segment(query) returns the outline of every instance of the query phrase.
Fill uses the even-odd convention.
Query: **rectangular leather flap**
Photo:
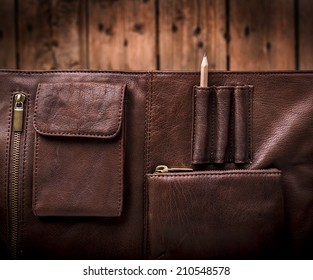
[[[34,118],[34,127],[37,132],[44,135],[53,136],[85,137],[100,138],[114,138],[119,132],[121,127],[125,89],[125,84],[114,85],[103,83],[85,83],[45,83],[39,84],[37,91]]]

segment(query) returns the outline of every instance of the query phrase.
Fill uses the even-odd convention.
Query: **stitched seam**
[[[37,114],[39,98],[39,94],[41,89],[41,84],[39,84],[38,87],[36,95],[35,107],[34,114],[34,122],[33,120],[34,127],[38,133],[41,133],[47,135],[54,135],[59,136],[63,135],[76,136],[90,136],[109,137],[116,136],[120,130],[121,125],[122,111],[123,98],[124,94],[123,93],[125,90],[125,85],[122,86],[119,94],[120,96],[120,100],[118,118],[118,125],[114,132],[110,134],[94,133],[96,134],[90,133],[82,133],[62,132],[57,132],[45,131],[38,128],[37,121]]]
[[[34,208],[33,210],[36,215],[37,207],[37,194],[38,190],[37,186],[38,180],[38,172],[39,166],[38,168],[39,154],[39,135],[40,134],[36,133],[35,138],[35,152],[34,169]]]
[[[195,137],[197,121],[197,89],[198,88],[194,87],[193,94],[193,113],[193,129],[192,134],[193,132],[192,139],[192,162],[194,162],[194,163],[198,161],[199,160],[195,159]]]
[[[210,107],[211,107],[212,113],[212,120],[210,126],[211,137],[210,150],[210,162],[215,162],[215,155],[214,151],[215,145],[214,140],[216,136],[215,134],[216,122],[216,111],[215,113],[216,108],[217,90],[218,89],[214,88],[213,93],[212,103]]]
[[[118,171],[119,169],[119,183],[120,187],[119,188],[118,207],[118,214],[121,214],[122,208],[123,186],[124,179],[123,172],[123,156],[125,152],[124,148],[123,150],[124,140],[126,136],[125,133],[126,132],[125,127],[126,123],[125,118],[126,120],[126,110],[125,106],[122,106],[122,115],[124,120],[123,124],[121,137],[119,147],[119,159],[120,161]],[[122,90],[125,92],[125,85],[124,85]],[[122,101],[121,105],[123,103]],[[122,179],[123,176],[123,181]]]
[[[247,92],[247,90],[244,90],[243,92],[245,115],[244,117],[247,127],[244,139],[247,144],[247,146],[245,146],[244,155],[244,156],[243,160],[236,162],[241,163],[248,162],[249,160],[249,156],[250,142],[249,137],[250,139],[250,124],[249,126],[250,118],[250,93],[249,88]],[[246,112],[246,108],[248,107],[248,112]],[[248,158],[247,155],[247,149],[248,151]]]
[[[2,70],[0,70],[0,74],[1,73],[9,75],[11,74],[24,75],[44,75],[59,74],[57,73],[64,74],[68,73],[71,74],[78,74],[82,73],[89,74],[106,74],[115,75],[120,74],[130,76],[145,76],[150,71],[140,72],[133,72],[113,71],[106,71],[88,70],[84,71],[80,70],[75,71],[69,70],[56,70],[44,71],[40,70],[36,71],[26,71],[22,70],[18,71]]]
[[[215,71],[210,71],[210,75],[213,76],[231,76],[242,75],[263,76],[272,75],[276,76],[277,75],[298,75],[309,74],[309,75],[313,74],[313,71],[289,71],[291,72],[284,71],[267,72],[269,71],[260,72],[246,71],[247,72],[241,71],[219,71],[213,72]],[[188,75],[193,76],[199,76],[201,72],[158,72],[154,71],[155,75],[169,75],[184,76]]]
[[[210,92],[213,88],[214,90],[215,86],[204,87],[194,86],[194,88],[195,90],[201,92],[199,91],[206,92]]]
[[[124,179],[123,172],[123,162],[122,151],[124,142],[125,132],[125,131],[122,131],[120,140],[119,141],[119,168],[118,166],[119,174],[119,188],[118,203],[118,207],[117,214],[120,215],[122,210],[122,202],[123,188],[123,184],[122,175]],[[123,115],[123,110],[122,110],[121,114],[121,118],[120,121],[122,118],[122,116],[124,116],[124,121],[126,117],[126,113],[125,111]],[[123,88],[125,93],[125,84],[122,88],[123,91]],[[121,106],[123,102],[121,101],[120,105],[122,108],[123,109],[123,106]],[[125,125],[125,120],[123,124]],[[122,130],[125,128],[123,127],[122,127]]]
[[[48,75],[62,73],[70,73],[75,74],[84,73],[89,74],[87,73],[98,74],[109,74],[113,75],[116,74],[120,74],[130,76],[143,76],[149,73],[153,73],[156,75],[168,75],[183,76],[187,75],[194,76],[199,76],[200,72],[177,72],[173,71],[169,72],[151,71],[136,72],[116,71],[108,71],[86,70],[60,70],[38,71],[27,71],[23,70],[17,71],[11,70],[0,70],[0,73],[6,74],[11,75],[9,74],[28,75]],[[258,71],[211,71],[209,75],[216,76],[221,76],[242,75],[265,76],[272,75],[276,76],[277,75],[302,75],[304,74],[309,75],[313,74],[313,71],[305,71],[265,71],[264,72]]]
[[[148,115],[149,113],[148,126],[148,144],[147,149],[148,147],[147,156],[147,161],[148,167],[147,165],[147,170],[149,170],[151,165],[150,157],[150,153],[151,133],[152,114],[153,104],[153,93],[154,95],[153,88],[153,82],[154,78],[153,73],[151,73],[150,84],[150,89],[149,106],[149,110]],[[151,240],[149,222],[149,211],[150,207],[149,200],[149,188],[148,179],[146,182],[146,191],[147,209],[146,216],[147,224],[147,246],[146,250],[147,252],[146,257],[150,256],[151,252],[150,244]]]
[[[82,81],[78,81],[80,82],[75,82],[69,83],[71,82],[57,83],[59,82],[53,83],[39,83],[49,86],[53,86],[57,84],[62,85],[67,85],[67,86],[75,84],[86,84],[93,85],[106,86],[104,87],[108,88],[116,89],[116,87],[121,87],[122,90],[124,83],[123,86],[119,85],[108,84],[107,82],[100,82]]]
[[[253,111],[253,107],[252,109],[253,103],[253,88],[251,85],[249,88],[249,109],[248,130],[248,161],[251,162],[252,162],[252,128],[253,122],[252,124],[253,117],[252,115]]]
[[[119,141],[119,164],[118,168],[119,172],[118,178],[119,182],[119,186],[118,203],[118,207],[117,214],[121,214],[122,198],[122,193],[123,195],[122,189],[123,191],[122,178],[122,167],[123,163],[122,154],[122,148],[124,137],[125,137],[123,132]]]
[[[150,91],[149,104],[149,108],[148,115],[149,113],[148,126],[148,151],[147,156],[148,164],[147,168],[150,169],[151,165],[150,151],[151,135],[152,116],[153,108],[153,93],[154,95],[153,88],[153,83],[154,77],[152,73],[150,81]]]
[[[149,171],[148,164],[148,156],[149,150],[148,152],[149,146],[148,140],[149,128],[149,106],[151,91],[152,83],[151,78],[151,74],[147,73],[146,77],[147,89],[148,94],[145,95],[145,124],[144,145],[144,161],[145,163],[143,177],[143,203],[144,207],[143,220],[143,240],[144,238],[143,250],[142,252],[145,258],[147,257],[148,253],[148,215],[147,213],[148,209],[147,186],[147,179],[145,173],[146,175]]]
[[[22,248],[22,244],[21,242],[23,239],[25,223],[24,217],[25,209],[25,181],[26,175],[25,171],[26,167],[26,157],[28,150],[26,143],[28,134],[29,121],[30,103],[30,94],[27,92],[23,91],[23,93],[27,95],[27,101],[26,99],[27,104],[26,119],[25,124],[24,143],[23,159],[22,168],[22,205],[20,217],[21,221],[20,242],[20,248]]]
[[[209,91],[214,90],[216,91],[218,89],[248,89],[250,85],[224,85],[226,86],[220,85],[212,85],[214,86],[204,87],[195,86],[196,89],[200,91]]]
[[[161,175],[151,174],[147,176],[154,177],[161,177],[165,178],[172,177],[192,177],[190,178],[199,177],[209,177],[232,176],[242,176],[240,175],[249,176],[257,176],[261,177],[264,175],[272,175],[274,176],[281,175],[281,172],[273,171],[275,172],[249,173],[244,172],[230,173],[223,173],[199,174],[186,175],[184,174],[170,174],[172,175],[166,174]]]
[[[244,152],[244,162],[249,162],[250,158],[250,116],[251,112],[250,111],[250,89],[247,90],[249,91],[244,91],[245,97],[244,95],[245,107],[248,107],[248,112],[245,117],[245,120],[247,124],[247,136],[246,134],[245,139],[247,142],[247,146]],[[248,156],[247,154],[248,151]]]
[[[235,112],[234,114],[235,108],[235,100],[234,96],[235,92],[233,87],[231,94],[230,95],[230,114],[229,119],[230,117],[229,138],[229,143],[228,141],[229,146],[228,151],[228,155],[225,156],[229,158],[225,160],[228,162],[230,162],[234,161],[234,157],[233,153],[234,145],[233,140],[234,142],[234,129],[235,123],[234,125],[235,119],[234,121],[235,116]]]
[[[75,136],[94,136],[105,137],[116,136],[118,134],[119,130],[118,128],[117,132],[112,133],[114,134],[93,134],[75,133],[57,132],[51,132],[39,130],[37,127],[36,128],[34,123],[34,127],[35,127],[37,132],[44,135],[51,135],[60,136],[64,135]]]
[[[14,95],[12,91],[10,98],[8,122],[7,129],[6,149],[5,156],[5,160],[4,181],[4,187],[5,191],[4,192],[5,196],[5,200],[8,207],[6,224],[7,226],[7,240],[11,239],[10,238],[10,227],[9,223],[10,217],[10,213],[9,208],[10,210],[8,190],[9,188],[8,183],[9,185],[9,174],[10,162],[9,158],[10,154],[10,149],[11,131],[11,127],[13,108],[13,103]]]
[[[151,243],[150,245],[151,240],[151,236],[149,220],[150,202],[149,186],[149,182],[150,181],[146,180],[146,189],[147,193],[146,197],[147,205],[147,214],[146,212],[147,218],[147,239],[146,258],[148,259],[151,255]]]

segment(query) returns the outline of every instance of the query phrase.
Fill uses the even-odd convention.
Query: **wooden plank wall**
[[[82,69],[129,70],[173,69],[178,70],[198,70],[203,52],[207,52],[211,69],[226,70],[274,70],[313,69],[313,0],[307,0],[170,0],[13,0],[0,0],[0,68],[41,69]]]
[[[0,0],[0,68],[14,68],[17,66],[16,53],[17,53],[16,46],[16,42],[15,33],[16,29],[15,24],[15,6],[14,1],[8,0]]]

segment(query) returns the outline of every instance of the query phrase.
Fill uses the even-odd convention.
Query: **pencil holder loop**
[[[239,85],[235,86],[223,86],[201,87],[195,86],[193,92],[193,122],[192,145],[192,164],[219,163],[231,162],[238,163],[249,163],[252,159],[251,135],[252,123],[252,99],[253,87],[249,85]]]

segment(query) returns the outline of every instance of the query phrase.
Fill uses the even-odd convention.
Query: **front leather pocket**
[[[33,212],[38,216],[93,216],[112,217],[121,215],[123,196],[123,163],[124,159],[123,146],[124,139],[123,126],[125,85],[116,85],[97,83],[55,83],[53,84],[39,84],[36,99],[34,118],[34,127],[36,132],[35,141],[34,175],[33,190]]]
[[[149,259],[179,259],[254,258],[275,258],[280,252],[279,240],[283,225],[283,202],[280,182],[281,172],[275,168],[267,170],[249,170],[213,171],[182,173],[149,174],[147,178],[148,186],[148,250],[147,255]]]

